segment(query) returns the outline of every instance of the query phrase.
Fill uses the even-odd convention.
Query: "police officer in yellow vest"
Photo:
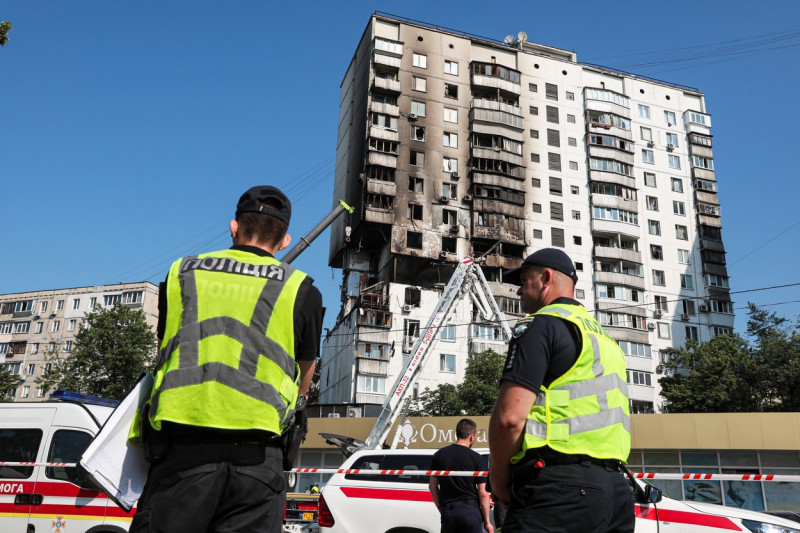
[[[617,344],[574,297],[576,270],[570,258],[560,249],[542,249],[527,257],[521,267],[505,272],[504,281],[518,284],[524,317],[515,326],[502,376],[499,394],[489,425],[490,477],[494,499],[508,509],[502,528],[503,533],[526,532],[633,532],[635,519],[633,498],[626,480],[620,472],[620,463],[627,461],[630,449],[630,420],[626,381],[625,356]]]
[[[141,422],[144,444],[152,464],[130,532],[277,532],[281,529],[285,492],[281,435],[298,406],[298,394],[306,394],[312,378],[319,345],[323,312],[321,295],[309,276],[274,258],[274,254],[290,245],[288,230],[292,205],[282,192],[273,186],[257,186],[241,195],[230,230],[234,245],[229,249],[182,258],[174,262],[161,288],[159,326],[160,349],[150,400]]]

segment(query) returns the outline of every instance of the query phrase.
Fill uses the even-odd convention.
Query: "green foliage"
[[[12,29],[12,23],[8,21],[0,22],[0,46],[4,46],[8,42],[8,38],[7,36],[8,32]]]
[[[10,402],[14,399],[12,394],[19,385],[20,381],[19,377],[8,372],[7,367],[0,368],[0,402]]]
[[[487,350],[470,358],[467,363],[464,380],[460,385],[443,384],[434,389],[426,388],[420,395],[416,408],[410,409],[410,416],[479,416],[491,414],[495,403],[505,357],[491,350]]]
[[[750,412],[797,411],[800,407],[800,396],[796,392],[800,383],[800,339],[796,330],[788,324],[788,320],[766,311],[751,303],[747,305],[749,318],[747,329],[748,339],[736,334],[719,336],[708,342],[700,344],[689,340],[684,347],[661,350],[667,361],[661,365],[666,377],[659,379],[669,412]]]
[[[51,369],[36,380],[37,384],[50,390],[59,389],[121,400],[128,391],[135,385],[142,374],[151,370],[154,358],[156,343],[155,335],[146,321],[143,311],[116,304],[113,308],[103,309],[99,308],[87,314],[76,337],[73,349],[68,358],[62,360],[56,352],[49,353]]]

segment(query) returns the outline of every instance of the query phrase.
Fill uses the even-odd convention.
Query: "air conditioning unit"
[[[675,148],[674,144],[670,143],[668,144],[667,145],[667,150],[669,151],[673,151]]]
[[[472,196],[469,194],[465,194],[463,198],[464,201],[468,202],[472,200]]]
[[[417,115],[412,113],[408,115],[408,120],[412,121],[416,121],[418,117]]]
[[[404,304],[402,308],[403,310],[403,312],[407,313],[411,311],[413,308],[414,307],[410,304]]]
[[[648,141],[647,144],[647,146],[651,148],[654,147],[654,142],[652,141]]]
[[[683,313],[681,316],[681,320],[684,321],[688,321],[689,319],[689,315],[687,313]]]
[[[457,171],[453,171],[451,174],[451,177],[455,179],[458,179],[459,177],[459,175]]]
[[[443,195],[443,196],[440,197],[440,202],[443,203],[447,203],[449,202],[449,198],[448,197]]]
[[[356,417],[361,417],[362,415],[362,408],[360,407],[348,407],[347,412],[347,417],[353,418]]]
[[[448,254],[449,253],[443,250],[439,253],[440,258],[447,258]]]
[[[710,308],[708,304],[704,303],[700,304],[699,305],[699,311],[704,312],[706,313],[710,311]]]
[[[647,328],[649,331],[655,330],[656,325],[655,324],[651,322],[652,323],[648,323]]]
[[[333,412],[328,414],[328,418],[340,418],[340,414],[335,412]]]
[[[663,317],[663,311],[660,309],[656,309],[654,312],[654,317],[658,319]]]

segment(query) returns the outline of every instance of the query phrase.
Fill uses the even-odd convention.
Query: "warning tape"
[[[353,469],[319,468],[304,468],[300,467],[285,471],[295,473],[340,474],[406,476],[468,477],[485,477],[489,476],[489,471],[457,471],[435,470],[397,469]],[[800,475],[756,474],[727,474],[705,473],[644,473],[633,473],[633,476],[639,479],[684,480],[756,481],[783,482],[800,482]],[[0,466],[13,466],[32,467],[37,466],[74,468],[78,463],[51,462],[42,463],[36,462],[8,462],[0,461]]]

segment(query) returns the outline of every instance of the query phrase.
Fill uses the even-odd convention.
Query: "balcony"
[[[505,270],[520,267],[523,261],[521,258],[517,257],[506,256],[498,254],[490,254],[482,256],[482,264],[487,267],[494,267],[501,268]]]
[[[692,167],[691,170],[693,178],[698,178],[707,180],[712,181],[716,181],[715,175],[713,170],[710,170],[699,167]]]
[[[399,80],[383,78],[381,77],[375,77],[373,81],[373,88],[375,89],[393,93],[401,93],[401,89]]]
[[[626,261],[635,263],[642,264],[641,252],[618,247],[611,247],[595,246],[593,249],[595,258],[606,258]]]
[[[471,85],[478,87],[492,89],[497,89],[516,95],[520,95],[521,91],[519,83],[515,83],[511,81],[498,77],[471,73]]]
[[[500,227],[492,226],[481,226],[474,222],[472,232],[472,238],[483,238],[497,241],[498,240],[511,243],[525,245],[525,238],[524,231],[515,231]]]
[[[376,404],[380,405],[384,403],[386,396],[385,394],[381,394],[367,393],[355,392],[355,403],[360,404]]]
[[[367,160],[369,165],[376,165],[391,168],[397,168],[397,155],[387,154],[386,153],[369,151]]]
[[[480,108],[484,109],[502,111],[506,113],[522,117],[523,113],[518,105],[516,106],[502,102],[481,98],[474,98],[471,103],[471,108]]]
[[[394,223],[394,211],[392,210],[379,209],[370,207],[366,207],[364,214],[364,221],[382,224],[388,224],[390,225]]]
[[[498,148],[489,148],[473,146],[472,149],[472,156],[474,157],[486,159],[494,159],[507,162],[517,166],[522,166],[524,163],[522,155],[517,154],[501,150]]]
[[[616,272],[611,272],[595,271],[594,276],[594,283],[605,283],[617,285],[624,285],[635,288],[645,290],[645,278]]]
[[[476,211],[498,213],[521,219],[525,219],[525,207],[521,205],[513,204],[503,200],[497,199],[492,199],[474,196],[473,199],[473,209]]]
[[[391,196],[396,196],[396,184],[392,182],[382,181],[374,179],[367,179],[367,192],[372,193]]]
[[[373,62],[374,64],[394,70],[399,70],[401,66],[402,61],[400,57],[395,57],[389,56],[376,50],[373,56]]]
[[[690,152],[692,156],[704,157],[705,158],[713,159],[713,152],[712,148],[698,145],[694,144],[690,144]]]
[[[618,233],[628,237],[639,238],[641,230],[640,226],[620,221],[592,218],[592,232],[613,233]]]
[[[604,194],[592,193],[591,198],[592,206],[620,209],[634,213],[638,213],[638,201],[624,199],[623,197]]]
[[[612,102],[595,100],[587,98],[585,101],[586,109],[596,111],[607,113],[611,113],[630,119],[631,117],[630,109]]]
[[[359,303],[361,307],[365,309],[374,309],[388,311],[390,304],[390,299],[388,295],[372,293],[364,293],[360,295]]]
[[[388,374],[388,360],[375,359],[371,358],[357,357],[357,372],[360,374],[376,375],[386,377]]]
[[[589,156],[605,159],[613,159],[629,165],[634,165],[636,164],[634,152],[626,150],[624,151],[600,145],[592,144],[588,144]],[[632,148],[634,143],[629,143]]]
[[[370,101],[370,110],[373,112],[385,114],[396,117],[400,116],[399,106],[397,105],[382,102]]]
[[[399,136],[396,130],[389,129],[374,125],[371,125],[369,129],[369,137],[372,138],[385,140],[392,141],[399,141]]]

